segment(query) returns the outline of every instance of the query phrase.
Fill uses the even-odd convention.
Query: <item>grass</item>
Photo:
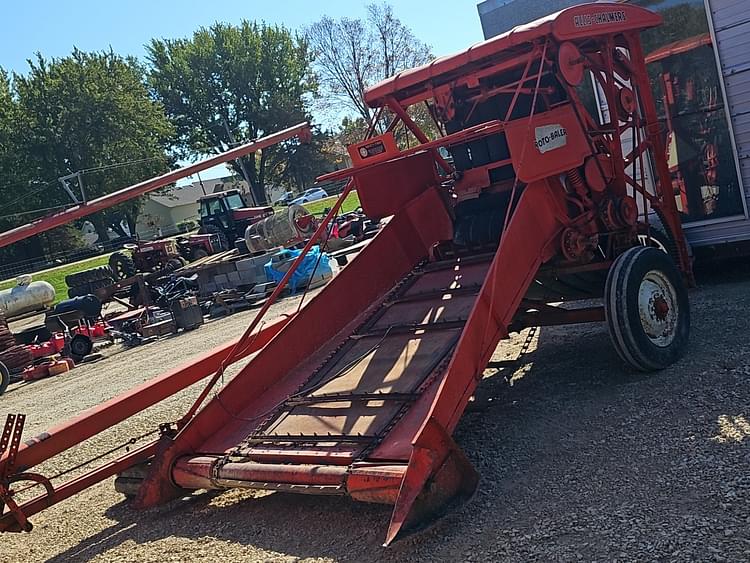
[[[108,264],[109,254],[104,255],[80,261],[75,263],[57,267],[39,272],[33,274],[33,281],[46,281],[54,287],[56,294],[56,303],[67,298],[67,286],[65,282],[65,277],[70,274]],[[8,289],[16,286],[16,278],[0,282],[0,290]]]
[[[306,203],[304,206],[312,215],[322,215],[325,209],[332,207],[339,196],[332,196],[327,198],[322,199]],[[339,213],[347,213],[353,211],[361,205],[356,191],[352,191],[343,202]]]

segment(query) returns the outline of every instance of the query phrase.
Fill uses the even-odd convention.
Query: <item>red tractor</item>
[[[234,248],[237,241],[244,238],[245,231],[248,226],[274,214],[273,208],[269,206],[259,207],[248,207],[241,192],[235,189],[222,192],[213,193],[200,198],[199,202],[200,208],[200,233],[217,235],[221,246],[224,250]]]
[[[125,249],[131,252],[114,252],[109,259],[109,265],[116,280],[122,280],[128,278],[139,272],[145,273],[173,271],[193,261],[223,250],[218,235],[190,235],[173,239],[167,239],[151,241],[139,241],[135,243],[125,245]]]
[[[110,256],[109,264],[117,279],[123,279],[133,276],[137,272],[156,272],[164,270],[174,270],[188,263],[180,254],[176,239],[165,239],[153,241],[139,241],[135,243],[125,245],[125,249],[131,251],[131,255],[121,252],[115,252]]]

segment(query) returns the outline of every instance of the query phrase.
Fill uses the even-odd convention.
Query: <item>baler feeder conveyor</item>
[[[658,371],[680,359],[686,350],[690,323],[686,285],[693,280],[639,38],[640,31],[660,24],[659,15],[622,2],[577,5],[479,44],[466,51],[399,74],[367,90],[364,101],[377,110],[371,136],[348,148],[353,167],[321,177],[326,180],[349,178],[348,185],[244,336],[234,345],[179,373],[191,383],[213,372],[211,383],[177,425],[164,429],[159,441],[92,474],[79,489],[120,471],[119,483],[135,484],[136,505],[147,508],[197,489],[255,488],[315,494],[349,495],[352,499],[394,505],[385,544],[425,526],[473,494],[479,477],[451,436],[500,340],[525,327],[606,321],[614,348],[626,364],[637,371]],[[307,251],[320,240],[350,189],[356,189],[365,214],[374,219],[388,218],[383,228],[337,276],[292,317],[259,331],[261,318]],[[25,516],[59,500],[57,491],[25,509],[26,505],[0,516],[1,530],[27,529]],[[18,459],[37,463],[65,449],[72,441],[55,438],[20,449]],[[226,364],[256,351],[239,373],[209,398]],[[15,477],[6,458],[0,459],[0,501]],[[434,126],[431,140],[408,111],[417,104]],[[604,112],[584,102],[582,92],[595,83]],[[670,242],[659,250],[647,244],[656,225]],[[583,299],[600,300],[580,306],[566,303]],[[160,387],[160,397],[177,390]]]

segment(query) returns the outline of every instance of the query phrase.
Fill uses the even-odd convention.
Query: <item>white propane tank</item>
[[[54,287],[49,283],[45,281],[32,281],[31,275],[26,274],[18,277],[16,286],[10,289],[0,291],[0,309],[6,318],[10,318],[22,315],[22,314],[43,309],[53,304],[55,300],[56,294]]]
[[[251,253],[267,252],[276,248],[285,246],[291,242],[298,242],[310,237],[315,231],[317,227],[315,220],[311,216],[309,221],[301,221],[311,215],[303,206],[293,204],[285,209],[248,226],[245,232],[245,241],[248,248]]]

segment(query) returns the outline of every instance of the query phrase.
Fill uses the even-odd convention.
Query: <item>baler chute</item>
[[[683,278],[690,280],[690,266],[675,205],[639,40],[639,31],[660,24],[659,16],[629,4],[578,5],[421,68],[401,73],[367,91],[366,102],[393,118],[386,132],[349,148],[354,166],[324,179],[351,177],[349,185],[307,246],[309,250],[354,186],[366,213],[373,217],[392,216],[383,229],[346,268],[303,308],[201,409],[198,402],[175,429],[165,431],[136,498],[140,506],[152,506],[194,489],[254,488],[316,494],[348,495],[357,500],[395,505],[385,544],[424,526],[474,493],[479,477],[451,436],[499,341],[523,327],[607,321],[618,353],[635,369],[655,371],[675,361],[684,353],[689,327],[689,310]],[[639,246],[639,238],[656,216],[671,238],[670,254]],[[442,135],[431,141],[410,116],[409,107],[424,103]],[[607,104],[597,109],[581,101],[588,74]],[[395,134],[402,125],[420,144],[400,149]],[[603,298],[603,305],[568,306],[581,298]],[[247,332],[256,330],[266,306]]]

